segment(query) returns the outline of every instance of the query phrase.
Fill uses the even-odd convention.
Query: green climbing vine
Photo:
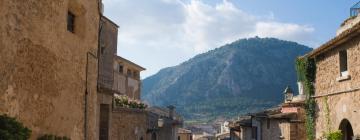
[[[331,124],[330,117],[330,109],[328,103],[328,97],[325,97],[323,101],[325,103],[323,103],[325,107],[325,115],[326,127],[327,133],[330,133],[331,131],[331,127],[330,122]]]
[[[310,97],[313,96],[315,92],[314,90],[314,86],[316,67],[314,59],[306,57],[301,57],[296,60],[296,69],[297,73],[298,81],[302,83],[304,88],[304,92],[307,97],[305,103],[306,117],[305,122],[307,138],[309,140],[314,140],[315,138],[315,109],[316,103],[314,98]]]
[[[323,134],[325,134],[325,138],[328,140],[341,140],[342,138],[342,134],[340,130],[333,131],[331,127],[330,110],[328,102],[328,97],[324,97],[323,103],[325,108],[325,115],[326,127],[326,131],[328,131]]]

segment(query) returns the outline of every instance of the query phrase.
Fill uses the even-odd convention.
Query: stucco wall
[[[360,112],[359,113],[360,105],[360,92],[356,89],[360,88],[360,50],[359,43],[360,37],[357,37],[346,43],[341,45],[335,49],[329,51],[321,55],[316,57],[317,73],[316,72],[315,89],[317,96],[338,93],[334,95],[328,96],[328,103],[330,110],[330,126],[332,130],[336,130],[340,127],[340,122],[344,119],[348,119],[352,125],[353,129],[355,135],[360,134],[360,122],[358,117]],[[325,103],[324,104],[325,97],[317,97],[316,100],[317,104],[316,125],[316,137],[319,138],[326,132],[326,128]],[[349,80],[341,81],[335,80],[340,77],[339,58],[338,51],[343,49],[347,49],[348,61],[348,70],[351,77]]]
[[[0,97],[0,113],[6,113],[17,118],[33,131],[32,135],[32,139],[36,139],[39,134],[50,133],[69,137],[74,140],[84,139],[84,108],[85,85],[87,52],[97,53],[98,24],[99,18],[98,4],[97,0],[28,0],[1,0],[0,5]],[[96,122],[95,114],[96,96],[97,60],[90,56],[89,61],[88,81],[89,80],[88,108],[89,122]],[[76,15],[75,34],[67,31],[66,24],[68,9]],[[91,123],[89,123],[88,132],[96,132],[96,127]],[[96,139],[93,133],[88,135],[90,139]]]

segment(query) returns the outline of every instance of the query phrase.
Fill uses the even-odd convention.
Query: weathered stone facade
[[[142,140],[150,140],[147,132],[148,128],[148,115],[146,111],[144,110],[131,109],[123,108],[114,108],[112,116],[111,131],[111,139],[116,140]]]
[[[6,113],[19,119],[26,126],[32,129],[32,135],[31,139],[35,139],[40,135],[48,133],[69,137],[74,140],[84,139],[85,135],[89,139],[96,139],[96,134],[90,132],[97,132],[96,121],[96,102],[97,91],[96,87],[97,71],[97,61],[96,57],[98,45],[99,18],[100,16],[98,0],[47,0],[43,1],[35,0],[0,0],[0,7],[0,102],[0,113]],[[67,31],[67,18],[68,12],[74,13],[75,17],[74,33]],[[85,112],[87,112],[87,117],[85,120]],[[84,100],[87,95],[87,101]]]
[[[329,128],[332,131],[340,129],[342,122],[347,121],[351,124],[353,136],[360,135],[360,123],[359,119],[360,99],[360,38],[358,31],[359,22],[353,27],[347,27],[348,31],[344,31],[335,38],[326,44],[318,49],[313,51],[318,53],[311,55],[315,58],[316,64],[315,95],[317,105],[316,116],[316,138],[322,138]],[[340,58],[339,51],[341,51],[346,49],[347,55],[347,60],[348,76],[342,78],[340,71]],[[327,105],[329,109],[329,114],[330,124],[327,126],[327,113],[326,109]],[[351,29],[356,31],[351,32]],[[328,48],[330,49],[323,49]]]
[[[98,97],[97,112],[99,112],[97,115],[98,120],[96,125],[100,128],[96,131],[98,136],[100,140],[106,140],[110,139],[111,133],[110,128],[110,124],[112,124],[113,101],[114,91],[112,90],[114,81],[114,71],[113,67],[114,59],[117,49],[117,45],[118,25],[117,25],[107,18],[101,15],[100,30],[100,35],[99,44],[100,42],[99,51],[99,65],[98,90]]]
[[[114,78],[115,80],[113,86],[113,90],[120,94],[125,95],[132,99],[139,100],[140,100],[141,94],[141,87],[140,72],[146,69],[126,59],[119,56],[114,57],[114,65],[113,63],[114,71]]]

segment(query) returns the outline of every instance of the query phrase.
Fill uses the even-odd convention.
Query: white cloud
[[[175,65],[199,53],[204,52],[241,38],[258,36],[263,37],[274,37],[287,40],[295,41],[309,45],[313,44],[311,37],[315,29],[310,26],[276,21],[275,16],[271,11],[269,15],[253,15],[245,12],[237,7],[229,1],[224,0],[216,4],[208,4],[204,1],[196,0],[189,0],[187,3],[180,0],[104,0],[105,8],[105,15],[120,25],[118,45],[119,54],[142,65],[148,69],[145,75],[146,77],[162,68]]]

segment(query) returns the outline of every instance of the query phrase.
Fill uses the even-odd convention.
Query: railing
[[[360,10],[360,1],[354,5],[350,8],[350,15],[351,17],[356,16],[359,14]]]
[[[114,75],[113,90],[114,90],[120,93],[125,94],[126,94],[126,87],[127,89],[126,84],[127,86],[126,81],[126,76],[125,76],[122,74],[115,72],[114,71]]]

